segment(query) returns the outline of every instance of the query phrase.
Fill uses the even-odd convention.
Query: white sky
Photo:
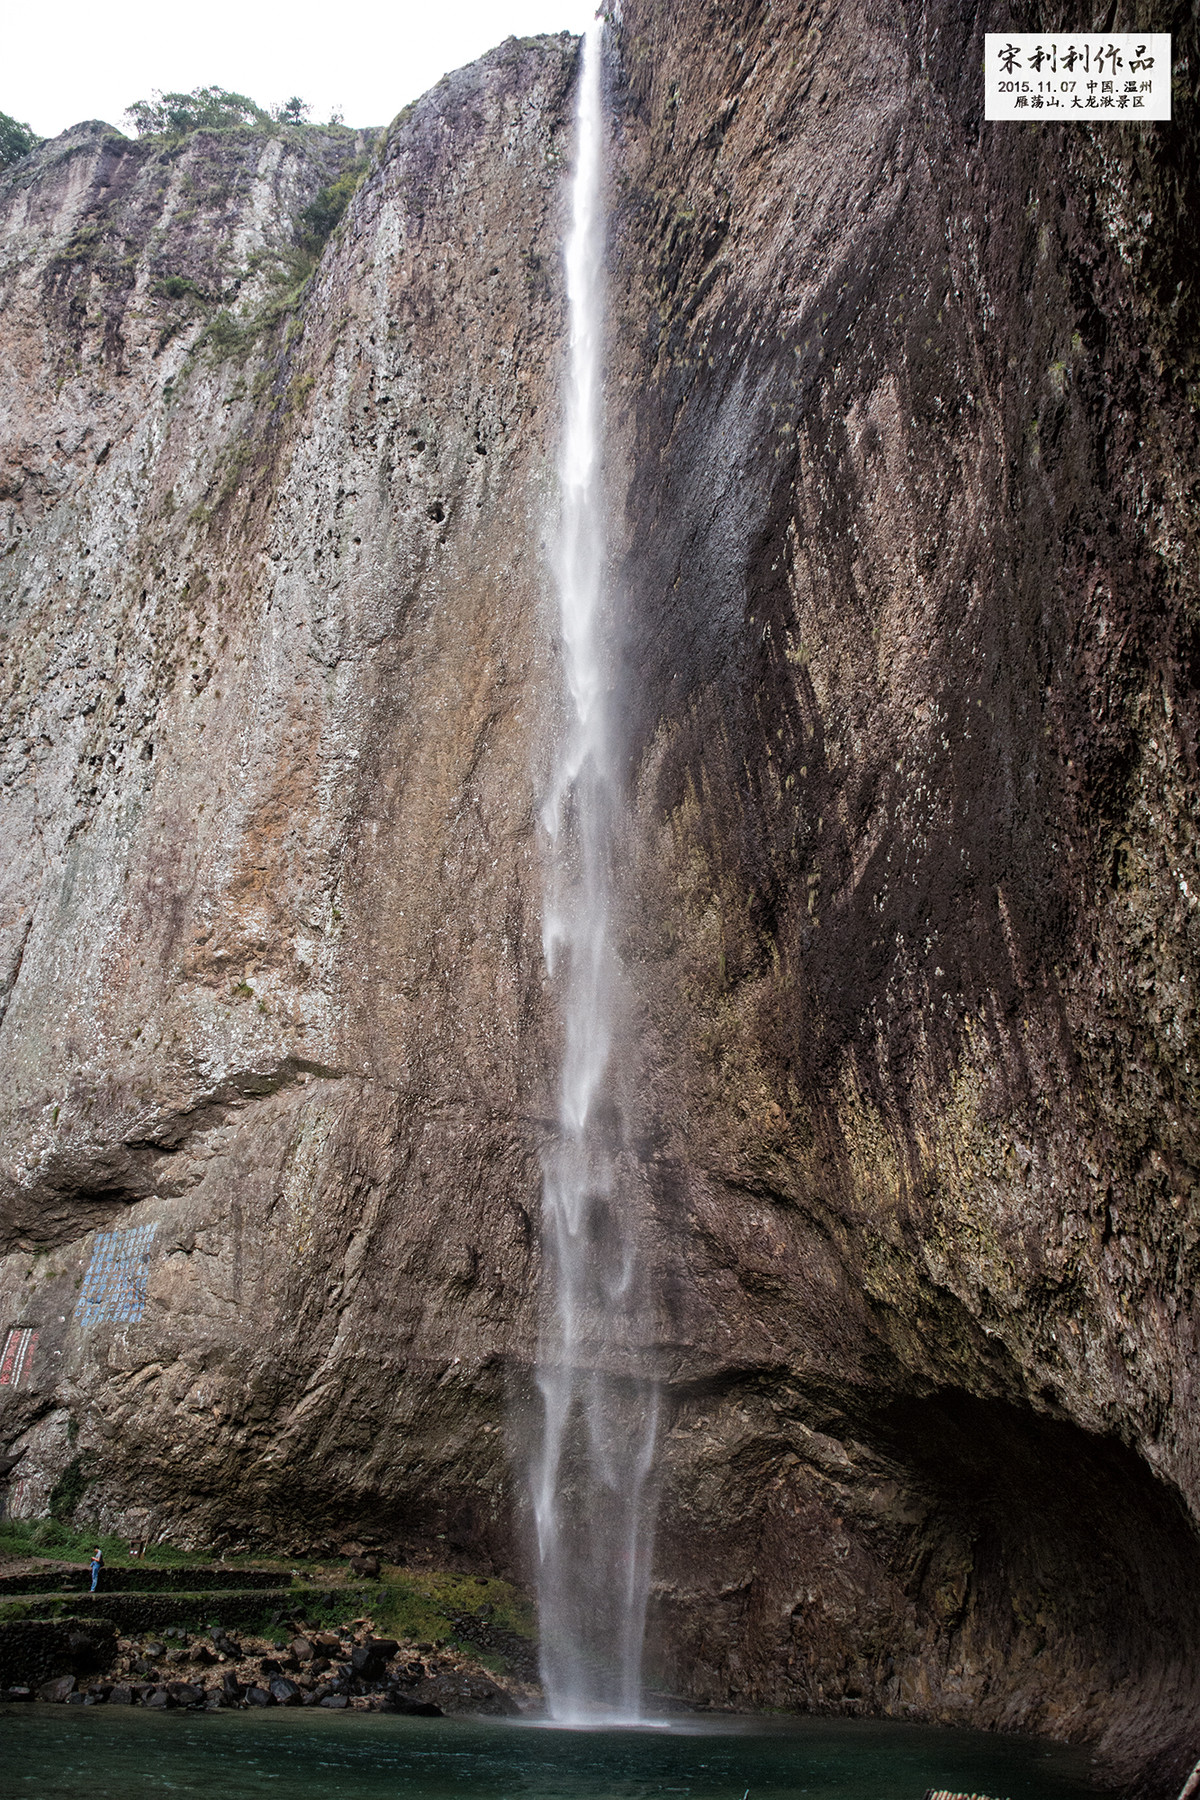
[[[0,109],[49,137],[84,119],[100,119],[126,130],[123,113],[135,99],[149,98],[152,89],[189,91],[199,85],[216,85],[247,94],[266,108],[297,94],[312,105],[312,118],[324,121],[336,107],[350,126],[381,126],[446,72],[473,60],[506,37],[564,30],[582,32],[598,0],[349,0],[337,5],[306,0],[205,0],[186,6],[177,0],[57,1],[54,5],[7,6],[0,60]]]

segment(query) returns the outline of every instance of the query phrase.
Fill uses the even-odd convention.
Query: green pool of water
[[[1089,1800],[1092,1795],[1085,1756],[1027,1739],[870,1721],[815,1720],[707,1722],[700,1728],[576,1732],[506,1722],[409,1719],[384,1715],[335,1715],[314,1710],[196,1715],[31,1705],[0,1709],[0,1797],[9,1800],[135,1800],[156,1796],[221,1800],[593,1800],[747,1800],[869,1800],[920,1800],[929,1787],[994,1796],[999,1800]]]

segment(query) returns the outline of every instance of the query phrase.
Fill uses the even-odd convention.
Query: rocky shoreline
[[[102,1635],[72,1633],[69,1646],[76,1670],[37,1684],[16,1684],[0,1690],[0,1703],[40,1702],[77,1705],[140,1705],[155,1709],[209,1711],[286,1706],[319,1706],[329,1710],[379,1711],[433,1717],[457,1714],[517,1716],[538,1697],[533,1684],[494,1678],[473,1659],[444,1646],[377,1636],[369,1617],[329,1631],[297,1631],[289,1640],[233,1635],[218,1625],[201,1634],[171,1627],[157,1637],[121,1638],[106,1647]],[[99,1674],[94,1665],[111,1659],[111,1667]]]

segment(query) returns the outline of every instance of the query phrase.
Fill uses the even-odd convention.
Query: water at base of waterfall
[[[0,1795],[53,1800],[149,1800],[168,1793],[184,1800],[214,1795],[235,1800],[508,1800],[611,1800],[618,1795],[650,1800],[685,1794],[697,1800],[774,1800],[918,1800],[929,1789],[1021,1800],[1095,1800],[1085,1752],[1026,1738],[873,1721],[724,1718],[681,1720],[676,1729],[579,1732],[529,1729],[518,1722],[406,1718],[293,1709],[196,1715],[131,1707],[0,1706],[0,1729],[6,1749]]]
[[[543,1160],[543,1320],[536,1373],[542,1406],[540,1439],[530,1474],[543,1680],[550,1717],[559,1723],[634,1722],[641,1716],[641,1662],[652,1543],[652,1479],[657,1423],[657,1387],[640,1366],[648,1295],[622,1163],[621,1127],[610,1068],[620,1033],[621,974],[611,940],[612,859],[621,824],[610,706],[610,607],[606,581],[602,364],[604,317],[604,163],[603,28],[597,22],[585,36],[578,79],[570,221],[565,247],[568,341],[560,478],[561,512],[555,567],[564,693],[554,779],[541,813],[546,847],[545,957],[559,1006],[562,1040],[556,1135]]]

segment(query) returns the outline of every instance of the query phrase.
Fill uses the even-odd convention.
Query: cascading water
[[[546,1289],[537,1376],[543,1405],[541,1439],[531,1478],[537,1539],[542,1674],[550,1716],[561,1723],[634,1722],[640,1717],[642,1653],[652,1538],[651,1472],[657,1425],[657,1388],[637,1367],[645,1333],[644,1272],[622,1180],[621,1134],[611,1069],[620,1008],[620,971],[610,935],[612,860],[618,814],[609,700],[603,475],[602,333],[604,313],[603,36],[598,22],[584,36],[576,116],[577,142],[566,264],[569,340],[557,570],[565,685],[565,724],[553,784],[541,816],[549,842],[544,938],[547,966],[561,997],[563,1039],[557,1138],[544,1158],[543,1249]]]

